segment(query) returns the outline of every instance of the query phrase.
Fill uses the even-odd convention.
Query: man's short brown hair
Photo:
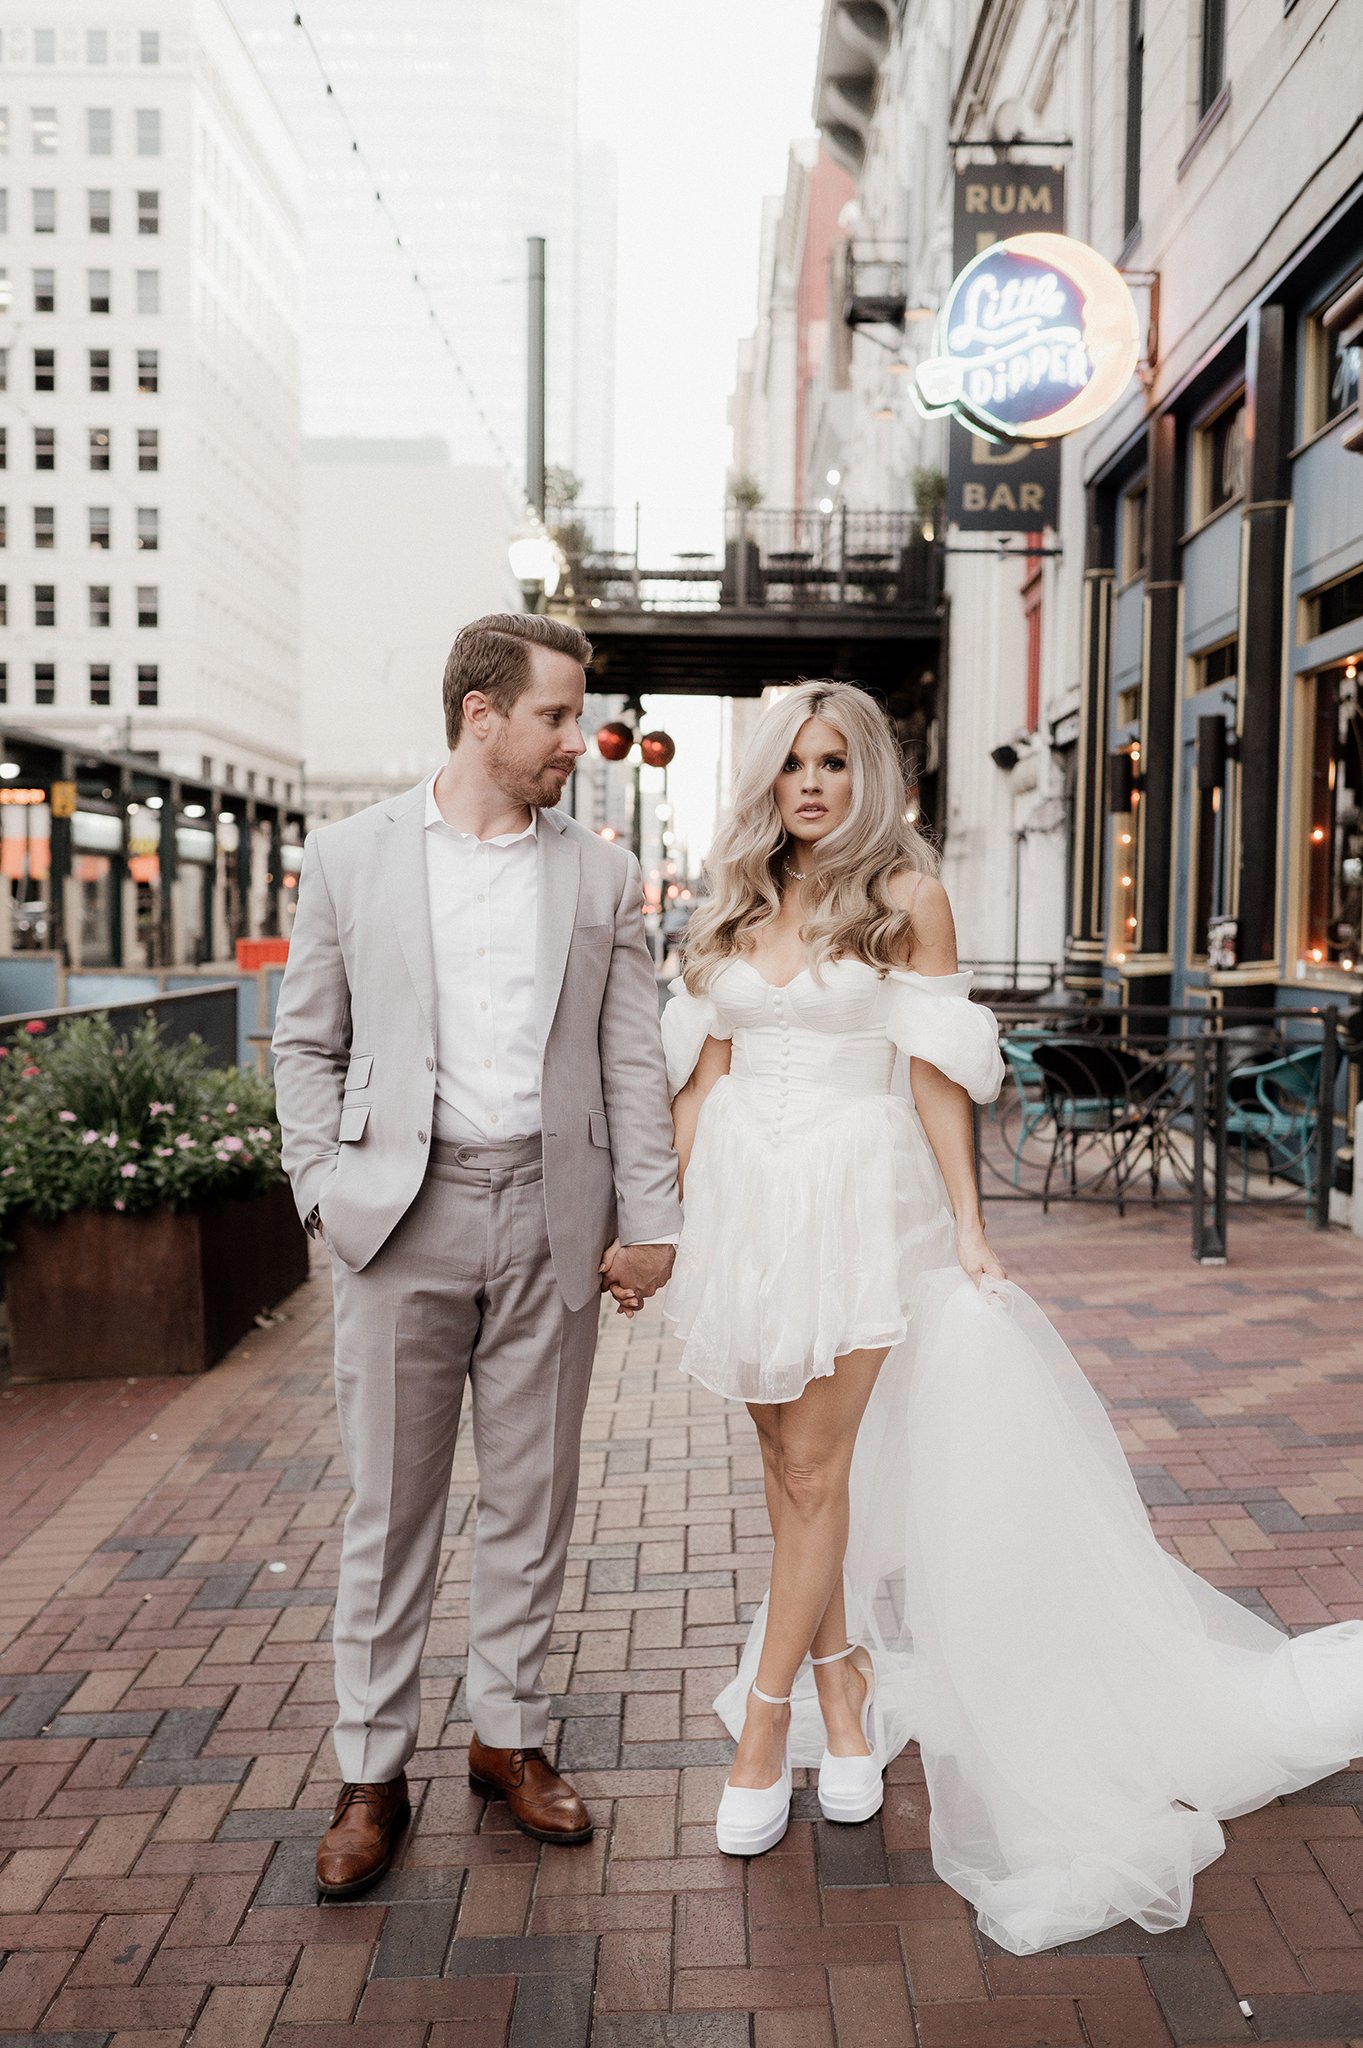
[[[464,697],[471,691],[481,691],[500,714],[507,716],[530,680],[530,648],[539,645],[565,655],[586,669],[592,660],[592,645],[581,631],[561,620],[538,614],[501,613],[484,616],[464,626],[456,636],[444,671],[443,696],[448,746],[456,747],[462,730]]]

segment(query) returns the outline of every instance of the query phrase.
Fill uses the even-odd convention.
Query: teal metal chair
[[[1035,1045],[1044,1034],[1037,1032],[1016,1032],[1000,1036],[1000,1047],[1013,1082],[1019,1116],[1017,1132],[1012,1147],[1012,1185],[1019,1186],[1023,1153],[1028,1142],[1037,1129],[1046,1123],[1051,1114],[1042,1072],[1033,1055]]]
[[[1249,1152],[1252,1145],[1264,1150],[1269,1182],[1285,1166],[1299,1166],[1305,1191],[1307,1219],[1313,1214],[1315,1176],[1312,1164],[1316,1146],[1322,1054],[1320,1045],[1301,1046],[1275,1058],[1233,1068],[1227,1083],[1226,1129],[1228,1138],[1239,1142],[1242,1170],[1242,1195],[1248,1192]]]

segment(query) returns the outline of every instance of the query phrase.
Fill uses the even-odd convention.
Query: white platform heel
[[[881,1809],[884,1798],[883,1772],[887,1766],[876,1700],[878,1680],[873,1654],[867,1650],[872,1663],[861,1713],[861,1732],[870,1754],[862,1756],[835,1756],[825,1747],[818,1774],[818,1801],[825,1820],[854,1824],[868,1820]],[[843,1660],[859,1646],[851,1643],[844,1650],[827,1657],[810,1659],[813,1665],[824,1665]]]
[[[748,1857],[764,1854],[783,1838],[788,1828],[792,1791],[790,1736],[788,1731],[780,1776],[772,1786],[763,1788],[737,1787],[725,1781],[716,1818],[716,1839],[719,1850],[728,1855]],[[754,1685],[750,1689],[752,1696],[774,1705],[790,1705],[789,1697],[782,1699],[767,1695]]]

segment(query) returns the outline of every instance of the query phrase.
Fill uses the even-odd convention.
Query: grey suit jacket
[[[374,1257],[417,1195],[430,1155],[435,1083],[436,989],[426,877],[423,784],[401,796],[315,830],[307,839],[290,950],[272,1041],[284,1163],[303,1219],[317,1206],[336,1256],[358,1271]],[[599,1287],[598,1261],[614,1234],[629,1244],[676,1236],[680,1215],[654,973],[643,930],[641,876],[635,858],[551,809],[539,817],[536,1000],[541,1046],[545,1196],[554,1273],[569,1308],[583,1307]]]

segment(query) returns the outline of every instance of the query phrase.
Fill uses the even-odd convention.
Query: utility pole
[[[528,502],[542,520],[545,510],[546,342],[546,287],[545,238],[531,235],[528,240],[527,446],[526,461],[526,494]]]

